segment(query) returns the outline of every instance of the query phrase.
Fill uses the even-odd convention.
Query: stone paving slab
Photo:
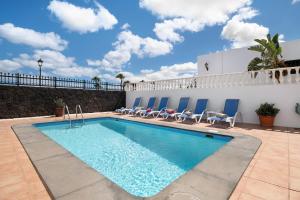
[[[145,200],[204,200],[206,199],[203,193],[189,186],[183,184],[183,185],[174,182],[169,186],[167,187],[159,193],[153,197],[145,198]]]
[[[53,141],[47,140],[43,140],[38,142],[26,143],[24,145],[25,150],[26,148],[27,153],[31,155],[30,157],[32,161],[36,161],[52,157],[64,154],[68,154],[68,151]]]
[[[245,149],[256,152],[257,148],[257,145],[261,143],[261,141],[258,141],[257,138],[251,136],[247,136],[243,135],[244,136],[235,136],[235,140],[232,140],[229,145],[233,147],[233,146],[239,148]]]
[[[23,145],[27,153],[49,192],[54,199],[111,199],[115,200],[122,199],[149,199],[153,200],[166,199],[170,200],[181,199],[211,199],[215,200],[228,198],[259,147],[261,143],[259,139],[250,136],[234,133],[219,132],[216,134],[233,136],[234,138],[217,152],[200,163],[196,167],[177,179],[155,196],[147,198],[136,197],[128,193],[74,156],[62,147],[46,136],[42,138],[38,135],[44,135],[30,124],[14,127],[14,131]],[[207,130],[202,130],[196,127],[185,128],[185,129],[206,132]],[[180,126],[172,124],[172,127],[179,128],[183,128]],[[151,121],[150,124],[162,124]],[[44,143],[47,148],[42,148]],[[134,119],[132,121],[139,121]]]
[[[135,197],[131,195],[109,180],[105,178],[95,183],[88,186],[80,189],[71,193],[58,198],[58,200],[81,200],[85,199],[92,200],[102,200],[100,199],[107,200],[135,200],[142,199],[144,198]]]
[[[226,145],[212,156],[209,157],[196,166],[195,169],[207,174],[229,181],[231,183],[236,183],[239,179],[241,175],[247,167],[255,152],[253,152],[249,150],[239,149],[235,147],[231,147],[230,144]]]
[[[203,172],[195,169],[192,170],[192,171],[185,176],[184,176],[176,182],[180,185],[188,185],[195,190],[199,191],[201,195],[197,196],[202,198],[199,199],[207,199],[222,200],[227,199],[230,194],[235,183],[220,178]],[[216,192],[216,188],[219,191],[223,191],[221,192]]]
[[[36,128],[32,126],[25,126],[15,125],[17,126],[12,126],[12,128],[20,140],[22,140],[22,144],[30,143],[35,142],[43,141],[47,141],[49,140],[48,137],[40,133],[40,131]]]
[[[79,159],[68,153],[68,154],[59,155],[41,160],[35,161],[33,162],[37,170],[50,190],[55,199],[59,197],[70,193],[76,191],[81,188],[88,186],[104,178],[104,177],[81,161]]]

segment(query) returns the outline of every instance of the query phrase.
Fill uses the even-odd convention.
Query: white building
[[[203,55],[198,56],[197,62],[198,66],[198,75],[217,74],[223,74],[239,72],[243,72],[247,71],[247,67],[250,61],[255,57],[260,57],[259,53],[252,51],[248,50],[248,46],[247,48],[241,48],[235,49]],[[293,41],[285,42],[281,43],[283,60],[287,61],[300,61],[300,39]],[[206,62],[208,71],[205,66]]]
[[[288,66],[292,67],[261,71],[259,71],[257,77],[253,79],[253,72],[247,72],[248,63],[255,57],[260,55],[245,48],[236,49],[204,55],[198,57],[198,66],[199,76],[190,78],[182,78],[167,80],[152,81],[126,85],[126,101],[127,107],[131,107],[133,102],[136,97],[142,97],[142,106],[146,106],[150,97],[157,97],[157,105],[161,97],[169,97],[169,103],[168,107],[177,109],[180,97],[190,97],[188,109],[194,110],[197,99],[202,98],[208,99],[208,104],[207,109],[214,111],[223,111],[225,99],[234,98],[240,99],[239,110],[242,116],[238,121],[245,123],[250,123],[259,124],[258,117],[255,112],[259,105],[266,102],[275,104],[280,110],[275,121],[275,125],[279,126],[300,128],[300,115],[296,114],[295,109],[296,103],[300,102],[300,40],[295,41],[287,42],[280,44],[283,48],[283,57],[287,62]],[[270,78],[270,73],[274,75],[275,71],[280,72],[280,82],[274,78]],[[206,70],[205,63],[207,63],[208,70]]]

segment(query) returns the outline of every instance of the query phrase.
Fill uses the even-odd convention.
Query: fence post
[[[53,77],[54,83],[54,88],[58,87],[57,86],[57,78],[55,77]]]
[[[108,88],[108,82],[106,82],[105,85],[105,89],[107,92]]]
[[[18,87],[20,83],[19,82],[19,76],[20,78],[19,73],[17,73],[16,75],[15,73],[16,80],[16,84]]]
[[[83,88],[85,91],[86,87],[86,80],[83,80]]]

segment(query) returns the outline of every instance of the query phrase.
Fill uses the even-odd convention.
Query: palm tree
[[[270,34],[267,35],[267,39],[255,39],[255,41],[259,44],[248,48],[248,50],[259,52],[261,55],[260,57],[256,57],[252,60],[250,62],[248,65],[248,71],[254,71],[270,69],[281,68],[287,67],[282,58],[282,49],[280,46],[279,41],[279,37],[278,33],[273,36],[272,38]],[[279,82],[279,78],[280,74],[277,70],[275,73],[275,77]],[[255,73],[255,78],[257,74],[258,73]]]
[[[117,74],[115,78],[116,78],[120,79],[121,83],[119,84],[123,85],[123,81],[125,78],[125,77],[122,73],[118,73],[120,74]]]
[[[97,76],[96,76],[92,78],[92,80],[94,83],[95,88],[98,90],[100,89],[100,85],[101,79]]]

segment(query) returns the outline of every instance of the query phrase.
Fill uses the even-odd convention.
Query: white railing
[[[167,80],[149,81],[145,82],[133,83],[126,84],[125,91],[142,91],[165,90],[187,89],[200,88],[213,88],[232,87],[239,86],[258,85],[281,84],[291,84],[300,83],[300,67],[291,67],[287,68],[282,68],[276,69],[264,70],[253,72],[232,73],[228,74],[206,75],[188,78],[172,79]]]

